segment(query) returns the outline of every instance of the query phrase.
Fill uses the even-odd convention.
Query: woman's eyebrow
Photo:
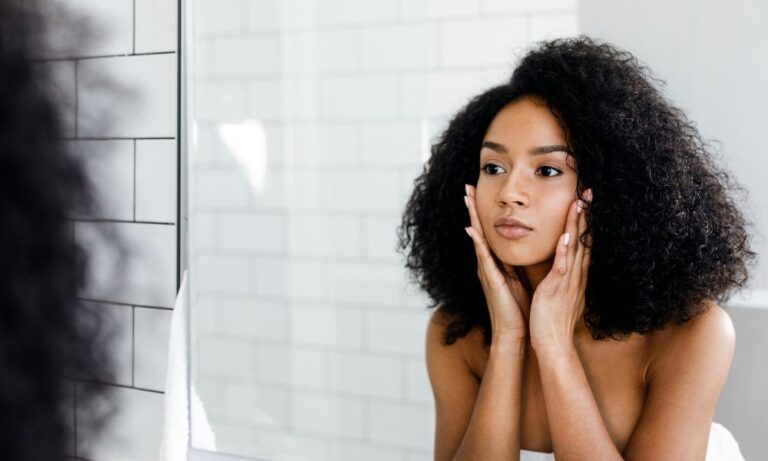
[[[571,153],[567,146],[563,145],[546,145],[544,146],[538,146],[533,148],[528,151],[531,155],[544,154],[560,151],[570,154]],[[491,141],[485,141],[482,143],[482,147],[486,147],[491,149],[499,153],[508,154],[506,147],[501,144]]]

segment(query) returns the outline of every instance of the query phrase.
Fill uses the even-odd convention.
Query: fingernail
[[[465,189],[466,195],[471,195],[470,188],[468,184],[465,184]]]
[[[466,207],[469,208],[469,200],[467,196],[464,196],[464,199]]]
[[[593,193],[591,188],[589,189],[587,189],[586,193],[586,197],[585,197],[587,201],[591,202],[593,197]]]
[[[580,199],[579,201],[578,199],[576,208],[577,214],[580,214],[582,211],[584,204]]]
[[[565,233],[564,239],[564,243],[566,247],[569,243],[570,239],[570,233]]]
[[[472,236],[470,232],[468,227],[465,227],[464,229],[467,234],[471,239],[472,237]]]

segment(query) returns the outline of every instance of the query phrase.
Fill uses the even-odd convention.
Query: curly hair
[[[595,196],[586,215],[587,231],[592,235],[592,252],[585,297],[584,321],[593,339],[624,339],[633,332],[644,335],[671,322],[682,324],[708,310],[706,300],[722,301],[746,283],[755,254],[750,248],[748,225],[730,193],[747,193],[712,159],[715,153],[682,111],[667,100],[652,82],[664,83],[630,53],[586,35],[538,42],[522,58],[508,81],[474,97],[454,115],[431,148],[431,155],[416,180],[398,228],[398,251],[408,250],[405,262],[411,277],[431,298],[430,308],[437,307],[451,319],[442,339],[448,346],[477,327],[482,331],[485,345],[491,345],[492,333],[485,297],[477,275],[477,262],[473,245],[463,228],[471,224],[463,201],[464,183],[477,185],[481,144],[487,128],[500,109],[523,95],[543,100],[561,126],[577,166],[577,195],[592,187]]]
[[[114,408],[110,403],[111,388],[100,383],[115,382],[113,361],[109,354],[115,326],[107,323],[104,306],[80,299],[81,292],[88,284],[94,241],[86,243],[75,239],[73,218],[98,214],[99,204],[92,193],[92,185],[81,162],[65,142],[64,112],[67,108],[56,80],[44,63],[33,61],[45,53],[44,39],[51,32],[40,2],[25,0],[0,0],[0,236],[0,364],[0,460],[66,460],[74,441],[73,408],[77,405],[78,427],[95,434],[112,415]],[[127,246],[107,229],[92,234],[121,255],[126,255]],[[62,27],[82,27],[73,15]],[[57,9],[57,22],[65,21],[64,10]]]

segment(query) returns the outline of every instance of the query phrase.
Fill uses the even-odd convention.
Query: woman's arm
[[[575,347],[572,343],[556,347],[549,347],[536,349],[547,416],[554,452],[557,460],[623,460],[622,456],[611,438],[600,413],[593,393],[586,377],[583,367]]]
[[[441,341],[443,328],[433,319],[428,327],[427,352],[427,365],[436,405],[435,461],[482,460],[519,460],[520,450],[520,418],[523,364],[525,359],[525,342],[495,338],[490,349],[490,354],[480,386],[459,351],[460,343],[449,346],[443,345]]]

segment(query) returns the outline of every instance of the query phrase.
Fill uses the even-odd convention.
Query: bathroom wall
[[[73,223],[75,237],[92,247],[98,243],[90,240],[96,227],[105,226],[115,229],[132,249],[134,263],[127,267],[119,291],[111,290],[100,278],[112,264],[125,264],[97,246],[99,257],[93,275],[96,284],[81,297],[100,304],[109,313],[110,325],[117,329],[118,336],[113,353],[118,366],[115,382],[111,384],[119,411],[100,438],[96,439],[76,424],[78,419],[73,411],[72,419],[77,431],[77,440],[69,453],[77,459],[84,459],[83,450],[90,447],[93,461],[157,459],[162,432],[167,343],[177,284],[177,133],[178,129],[177,90],[178,0],[62,0],[63,4],[91,18],[99,36],[76,49],[43,56],[39,64],[54,73],[68,108],[66,116],[66,140],[84,159],[103,204],[103,212],[97,216],[74,216]],[[102,75],[113,80],[107,87],[100,84]],[[75,382],[73,386],[73,410],[77,408]],[[100,123],[106,113],[109,123]]]
[[[216,451],[268,459],[431,461],[435,411],[423,356],[428,302],[410,284],[395,243],[400,214],[434,139],[451,114],[475,94],[508,78],[518,54],[533,41],[548,35],[568,36],[577,32],[576,1],[423,1],[295,0],[267,1],[221,0],[216,2],[196,1],[191,6],[189,101],[193,122],[190,146],[190,289],[192,381],[203,402],[216,439]],[[214,448],[194,444],[195,434],[205,435],[201,418],[192,417],[193,447]]]

